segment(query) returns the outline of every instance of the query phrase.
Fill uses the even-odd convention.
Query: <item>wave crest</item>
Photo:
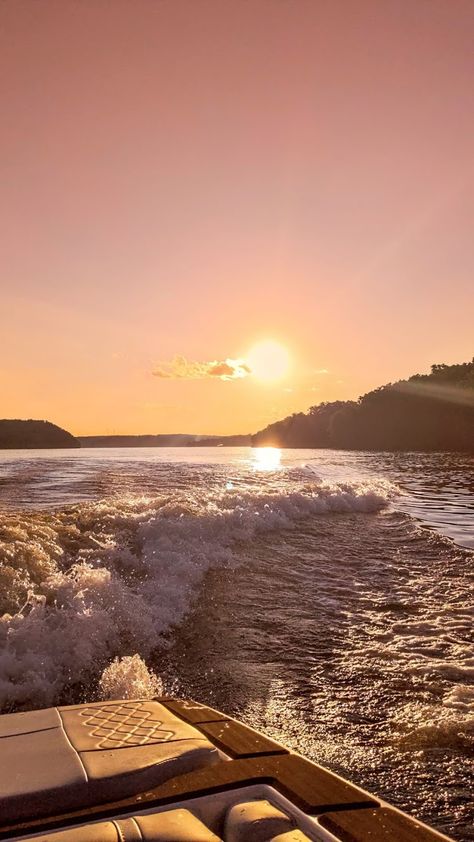
[[[3,610],[10,611],[0,619],[0,704],[5,708],[48,705],[60,698],[75,699],[86,685],[89,698],[105,666],[115,657],[138,653],[146,659],[157,646],[166,644],[164,634],[173,626],[180,623],[192,605],[207,569],[239,564],[255,537],[294,527],[300,520],[332,513],[376,512],[387,506],[392,490],[388,482],[312,483],[276,490],[226,490],[173,494],[151,498],[124,498],[74,506],[54,513],[2,513],[0,552],[5,598]]]

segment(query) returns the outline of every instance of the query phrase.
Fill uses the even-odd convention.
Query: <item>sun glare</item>
[[[281,455],[281,450],[278,448],[268,446],[270,447],[262,447],[254,449],[252,456],[253,456],[253,465],[255,470],[268,471],[274,471],[280,469]]]
[[[283,377],[287,372],[289,365],[289,355],[287,350],[284,346],[277,342],[272,340],[265,340],[255,345],[248,354],[246,360],[251,370],[252,374],[261,380],[268,381],[274,381]]]

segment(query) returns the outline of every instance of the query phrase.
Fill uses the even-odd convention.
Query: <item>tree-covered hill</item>
[[[26,449],[73,448],[80,447],[80,442],[68,432],[50,422],[41,420],[27,420],[5,419],[0,421],[0,449]]]
[[[386,385],[372,391],[355,401],[326,402],[310,408],[307,413],[297,413],[267,427],[252,437],[253,446],[269,445],[287,447],[407,451],[411,450],[430,451],[444,450],[455,451],[474,451],[474,358],[472,362],[454,365],[433,365],[429,375],[415,375],[406,380]]]

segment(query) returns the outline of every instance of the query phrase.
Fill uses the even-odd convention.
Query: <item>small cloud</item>
[[[175,379],[196,380],[216,377],[222,380],[232,380],[244,378],[252,372],[243,359],[234,359],[228,358],[222,361],[217,360],[204,362],[187,360],[185,357],[177,355],[169,362],[160,363],[156,369],[152,372],[154,376],[164,379]]]
[[[322,369],[317,369],[313,371],[313,374],[318,375],[325,375],[329,374],[329,370],[324,368],[320,368]]]
[[[207,365],[212,366],[208,372],[209,376],[215,376],[220,377],[223,379],[234,379],[247,376],[251,371],[247,364],[242,360],[234,360],[228,359],[222,362],[210,363]]]
[[[293,389],[288,387],[289,388],[284,388],[283,391],[287,393],[292,393],[293,391]]]

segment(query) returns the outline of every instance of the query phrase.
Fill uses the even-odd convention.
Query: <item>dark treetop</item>
[[[269,445],[286,447],[408,451],[412,450],[431,451],[474,451],[474,360],[469,363],[454,365],[433,365],[429,375],[414,375],[407,380],[383,386],[372,391],[355,401],[343,401],[327,402],[310,408],[307,413],[297,413],[270,425],[252,437],[253,446]]]
[[[80,447],[80,442],[68,432],[52,423],[47,421],[37,420],[25,420],[8,419],[0,421],[0,449],[23,449],[30,448],[34,449],[63,448],[75,448]]]

